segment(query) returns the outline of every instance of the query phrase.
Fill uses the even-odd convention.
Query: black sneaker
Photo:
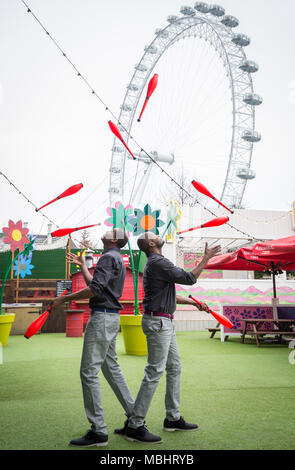
[[[128,427],[127,427],[125,435],[125,438],[130,441],[138,442],[148,444],[155,444],[162,443],[162,440],[160,436],[158,436],[151,434],[148,430],[145,425],[143,425],[135,429]]]
[[[76,446],[90,447],[91,446],[106,446],[108,443],[108,435],[99,435],[90,430],[86,435],[81,438],[72,440],[69,445]]]
[[[163,429],[166,431],[170,432],[177,431],[195,431],[199,428],[197,424],[192,424],[185,422],[185,421],[182,417],[177,421],[171,421],[166,418],[164,421]]]
[[[125,435],[127,427],[128,427],[128,419],[124,422],[124,426],[121,428],[116,428],[114,431],[115,434],[124,435]]]

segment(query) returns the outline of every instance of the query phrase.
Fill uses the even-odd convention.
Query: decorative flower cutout
[[[18,259],[15,261],[13,269],[14,269],[14,273],[16,276],[19,268],[19,274],[23,280],[26,276],[27,275],[31,275],[32,273],[31,271],[34,267],[34,265],[30,264],[31,262],[32,256],[26,256],[20,255]]]
[[[13,252],[18,248],[20,252],[24,250],[24,245],[30,243],[30,239],[27,236],[29,229],[24,227],[23,226],[20,220],[15,224],[12,220],[9,220],[9,227],[3,227],[3,231],[6,235],[3,240],[3,242],[10,245],[10,250]]]
[[[35,249],[35,242],[38,237],[38,235],[37,235],[34,237],[29,235],[29,243],[24,245],[26,246],[25,247],[22,253],[23,256],[26,256],[30,258],[30,261],[32,258],[32,253]]]
[[[160,210],[154,210],[153,212],[149,204],[144,207],[144,210],[138,209],[133,209],[136,216],[134,227],[134,236],[138,236],[146,232],[152,232],[158,235],[159,233],[159,227],[163,226],[164,222],[159,219],[160,214]]]
[[[178,208],[177,201],[173,202],[171,199],[167,210],[167,240],[172,239],[174,240],[176,231],[179,231],[178,222],[179,221],[181,216],[181,212]]]
[[[133,213],[133,209],[131,205],[124,206],[121,202],[117,201],[114,208],[107,207],[107,211],[110,216],[109,218],[105,220],[105,225],[116,228],[120,228],[128,232],[133,232],[134,228],[135,218]]]

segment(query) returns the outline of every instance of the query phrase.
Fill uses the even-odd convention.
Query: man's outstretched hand
[[[221,254],[221,246],[219,245],[216,246],[211,248],[208,248],[208,244],[206,241],[205,247],[204,258],[206,258],[208,260],[216,256]]]
[[[76,255],[72,253],[68,253],[67,256],[67,261],[72,262],[70,263],[75,264],[81,267],[86,264],[85,258],[82,253],[80,255]]]

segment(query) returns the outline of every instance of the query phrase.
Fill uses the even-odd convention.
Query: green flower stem
[[[137,264],[136,277],[136,284],[135,289],[136,293],[136,297],[138,300],[138,288],[139,272],[139,268],[140,264],[141,254],[142,253],[141,250],[139,252]],[[138,305],[137,307],[137,313],[138,311]]]
[[[164,234],[163,232],[161,239],[162,237],[163,239],[166,234],[171,224],[171,220],[170,220],[166,227],[165,232],[164,230]]]
[[[133,277],[134,290],[135,300],[135,315],[138,315],[138,305],[137,296],[136,279],[134,265],[133,255],[131,247],[129,237],[128,239],[128,245],[130,256],[130,261]]]
[[[9,263],[9,265],[6,271],[2,282],[2,286],[0,296],[0,315],[2,315],[2,306],[4,291],[6,281],[9,274],[12,266],[15,261],[16,260],[17,260],[20,254],[19,252],[15,259],[12,259],[12,251],[11,254],[9,258],[8,257]]]

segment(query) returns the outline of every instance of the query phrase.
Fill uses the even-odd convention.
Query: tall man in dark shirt
[[[70,261],[80,265],[86,283],[88,287],[72,294],[56,298],[52,305],[53,309],[64,302],[89,298],[90,302],[91,314],[85,331],[80,373],[82,385],[85,411],[88,419],[91,424],[91,429],[83,438],[71,440],[70,444],[77,446],[103,446],[108,444],[108,438],[100,394],[100,383],[97,375],[100,369],[113,390],[125,411],[126,417],[130,416],[134,402],[117,360],[116,349],[116,337],[119,330],[120,322],[119,310],[123,308],[119,301],[122,294],[125,279],[126,269],[120,251],[127,242],[126,234],[121,229],[114,229],[106,233],[102,238],[104,249],[103,253],[98,262],[94,271],[93,278],[88,270],[82,256],[78,257],[74,255],[70,255]]]
[[[117,430],[117,433],[125,434],[126,439],[133,441],[150,444],[163,442],[161,437],[150,434],[145,425],[145,417],[160,379],[166,368],[166,392],[165,399],[166,417],[164,424],[164,431],[192,431],[197,429],[198,425],[186,423],[179,413],[181,361],[178,349],[173,321],[173,315],[176,309],[176,303],[196,305],[192,300],[176,296],[175,283],[186,285],[194,285],[209,259],[220,253],[220,246],[209,249],[206,243],[205,253],[199,264],[190,272],[186,272],[182,269],[177,267],[161,254],[164,243],[160,236],[147,232],[138,238],[138,246],[148,257],[143,276],[143,284],[145,295],[143,303],[144,313],[142,320],[142,328],[147,338],[148,354],[147,364],[144,377],[134,405],[132,413],[121,430]],[[208,311],[206,304],[202,304],[202,310]]]

